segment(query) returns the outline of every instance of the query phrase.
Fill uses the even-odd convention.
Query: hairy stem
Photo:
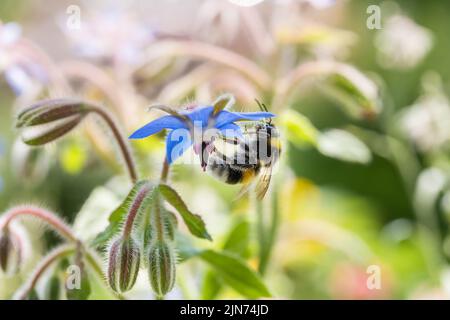
[[[164,158],[164,160],[161,175],[160,179],[162,183],[163,183],[167,182],[170,166],[167,160],[167,157]]]
[[[156,229],[157,236],[159,240],[163,240],[164,234],[165,233],[164,226],[163,216],[164,214],[164,210],[158,207],[156,208],[158,208],[154,214],[155,215],[154,220],[154,224],[155,222],[157,231]],[[167,181],[170,168],[170,166],[167,160],[167,156],[166,158],[165,156],[163,165],[160,179],[161,183],[166,183]]]
[[[166,243],[165,237],[166,233],[164,219],[164,214],[166,214],[160,199],[160,194],[156,192],[156,197],[155,201],[159,204],[154,207],[151,213],[151,222],[150,226],[152,229],[152,239],[162,243]],[[164,300],[164,294],[162,295],[156,294],[156,300]]]
[[[115,111],[119,112],[123,112],[126,108],[121,108],[119,101],[121,101],[120,94],[117,93],[116,87],[114,82],[105,71],[93,64],[88,62],[73,60],[61,62],[58,66],[64,75],[65,76],[70,79],[81,79],[85,80],[95,87],[99,89],[108,100],[114,107]]]
[[[148,194],[151,190],[151,185],[147,184],[140,189],[131,205],[130,209],[127,215],[123,231],[123,237],[124,239],[128,239],[132,233],[133,225],[135,219],[143,202]]]
[[[25,299],[34,287],[41,276],[55,261],[59,259],[74,253],[77,248],[82,248],[84,255],[94,271],[98,275],[100,279],[104,279],[103,271],[101,265],[95,257],[90,251],[84,249],[82,244],[76,237],[71,229],[58,217],[53,213],[47,210],[38,207],[30,206],[20,206],[11,209],[4,214],[0,220],[0,230],[8,227],[12,220],[21,216],[27,217],[28,216],[37,218],[49,225],[55,231],[71,243],[60,246],[45,257],[38,266],[25,287],[20,292],[18,299]]]
[[[179,56],[197,58],[217,63],[242,73],[259,86],[264,89],[268,89],[272,85],[272,81],[269,75],[253,61],[231,51],[220,47],[197,41],[170,41],[160,41],[155,45],[149,48],[148,51],[146,62],[152,62],[157,59],[163,57],[177,57]]]
[[[280,110],[285,109],[290,96],[294,91],[294,89],[306,80],[314,76],[326,76],[335,73],[343,72],[349,69],[349,66],[345,64],[331,61],[314,61],[301,64],[284,76],[276,81],[274,98],[272,104],[273,110]]]
[[[152,232],[152,239],[156,239],[159,241],[165,241],[166,230],[165,228],[164,215],[166,214],[166,210],[164,209],[164,205],[162,202],[160,193],[155,191],[155,196],[154,200],[156,204],[151,212],[150,217],[151,221],[150,225]]]
[[[278,206],[278,195],[277,188],[275,187],[272,195],[271,218],[267,245],[265,258],[264,262],[260,266],[260,270],[261,274],[264,274],[266,270],[270,256],[271,256],[272,250],[275,243],[276,238],[280,221]]]
[[[23,288],[19,290],[16,299],[21,300],[26,299],[37,283],[40,278],[44,273],[52,264],[58,260],[67,256],[74,253],[76,249],[76,246],[72,244],[68,245],[63,245],[57,248],[51,252],[45,257],[43,259],[30,277],[28,281]]]
[[[3,215],[0,221],[0,229],[7,228],[10,222],[17,217],[22,216],[28,216],[35,217],[41,220],[50,226],[55,231],[66,239],[72,242],[76,242],[78,240],[70,228],[58,217],[53,213],[47,210],[38,207],[30,206],[19,206],[11,209]]]
[[[118,126],[108,111],[103,108],[99,106],[91,106],[91,111],[97,114],[106,122],[114,136],[117,142],[125,162],[132,183],[135,183],[138,179],[136,171],[136,165],[134,160],[129,146],[125,139],[120,132]]]
[[[20,289],[16,295],[16,299],[23,300],[27,298],[27,297],[36,285],[40,278],[49,267],[53,265],[57,261],[72,254],[74,254],[81,243],[75,244],[69,244],[63,245],[57,248],[51,252],[45,257],[43,259],[33,272],[28,281],[22,289]],[[96,257],[89,251],[82,249],[87,262],[88,262],[92,269],[97,275],[100,279],[104,279],[103,271],[101,265]],[[120,300],[121,296],[117,295]]]
[[[273,193],[271,196],[271,221],[268,223],[264,223],[263,204],[260,200],[256,205],[257,221],[257,234],[259,245],[259,261],[258,270],[261,275],[264,275],[267,269],[272,251],[275,241],[279,225],[280,220],[279,216],[278,203],[278,197],[276,185]],[[267,224],[271,227],[266,227]]]
[[[265,267],[267,263],[267,258],[265,252],[266,252],[267,240],[265,234],[266,234],[264,225],[263,216],[264,216],[263,211],[263,207],[262,202],[258,201],[256,203],[256,233],[258,244],[258,249],[259,259],[258,270],[262,275],[265,270]]]

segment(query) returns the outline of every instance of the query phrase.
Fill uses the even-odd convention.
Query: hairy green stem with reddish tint
[[[131,206],[126,218],[124,227],[123,232],[123,238],[127,240],[130,236],[132,232],[133,226],[134,221],[138,213],[143,202],[148,194],[151,190],[152,189],[150,185],[149,184],[145,184],[138,192]]]
[[[124,159],[132,183],[135,183],[138,179],[135,162],[128,144],[120,132],[118,126],[108,111],[101,107],[93,105],[89,105],[91,111],[95,113],[101,117],[107,124],[112,132],[114,137],[118,144],[120,150]]]
[[[63,237],[70,241],[75,242],[77,241],[76,237],[73,233],[71,229],[58,217],[53,213],[47,210],[38,207],[32,206],[19,206],[11,209],[3,215],[0,221],[0,229],[7,228],[10,222],[17,217],[24,216],[29,216],[37,218],[41,220],[51,227],[55,231]]]
[[[169,172],[170,166],[167,160],[167,156],[166,158],[165,156],[162,169],[161,176],[160,178],[161,182],[165,183],[167,181]]]
[[[37,282],[46,270],[55,262],[60,259],[70,255],[74,253],[76,249],[76,246],[72,244],[68,245],[64,245],[59,247],[51,252],[45,257],[43,259],[37,267],[25,285],[23,289],[21,289],[16,299],[23,300],[27,298],[31,291],[36,286]]]
[[[82,247],[81,243],[78,242],[74,244],[66,244],[59,247],[54,250],[44,257],[31,276],[25,286],[20,290],[16,299],[22,300],[26,299],[37,283],[40,278],[49,267],[53,265],[57,261],[63,258],[74,254],[80,245],[87,262],[88,262],[92,269],[97,275],[100,279],[104,279],[103,271],[101,266],[97,259],[91,252],[87,251]],[[121,295],[116,295],[118,299],[122,299]]]
[[[7,229],[9,225],[15,218],[24,217],[34,217],[42,221],[52,228],[52,229],[71,243],[62,246],[57,249],[44,258],[33,274],[26,288],[19,298],[24,300],[34,287],[41,276],[48,267],[52,265],[53,262],[74,252],[77,246],[82,246],[82,249],[87,260],[93,269],[102,280],[104,278],[101,265],[91,252],[84,249],[82,245],[73,232],[60,218],[50,211],[34,206],[19,206],[11,209],[4,214],[0,220],[0,230]]]

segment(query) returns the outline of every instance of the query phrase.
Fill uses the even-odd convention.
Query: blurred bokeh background
[[[265,102],[278,117],[276,122],[283,134],[283,156],[273,178],[271,201],[276,197],[278,220],[275,243],[265,276],[266,282],[276,298],[301,299],[385,299],[450,298],[450,237],[448,228],[450,219],[450,105],[448,100],[450,75],[447,59],[450,55],[449,21],[450,2],[410,0],[400,1],[332,0],[267,0],[255,6],[243,7],[224,0],[112,1],[85,1],[1,0],[0,12],[0,212],[18,203],[36,203],[53,209],[87,233],[100,232],[105,225],[94,226],[97,220],[103,221],[129,187],[122,179],[115,152],[98,132],[103,128],[93,119],[69,136],[45,148],[33,149],[21,143],[14,126],[14,114],[23,106],[43,97],[75,96],[99,101],[113,109],[127,135],[155,117],[145,109],[155,101],[176,106],[191,102],[208,103],[224,91],[236,94],[238,110],[257,111],[256,98]],[[251,204],[244,199],[235,201],[238,188],[222,184],[192,165],[175,164],[171,179],[190,207],[203,216],[215,240],[211,247],[225,246],[230,232],[242,232],[242,245],[247,249],[237,253],[256,266],[252,239],[255,217]],[[175,298],[238,298],[233,289],[216,290],[210,276],[193,261],[181,264]],[[151,179],[158,176],[164,153],[163,135],[132,144],[143,174]],[[37,256],[59,241],[32,224],[36,235],[35,250]],[[21,280],[0,277],[0,298],[8,298]],[[381,289],[367,288],[371,265],[381,269]],[[135,296],[146,297],[143,288]]]

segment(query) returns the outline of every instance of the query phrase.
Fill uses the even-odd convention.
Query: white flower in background
[[[23,70],[16,65],[17,59],[18,57],[13,53],[22,33],[21,27],[16,23],[12,22],[4,24],[0,22],[0,71],[4,74],[6,81],[17,94],[21,93],[23,86],[27,87],[30,85],[31,81]]]
[[[4,24],[0,24],[0,46],[5,47],[9,46],[14,45],[21,36],[21,26],[16,23],[11,22]]]
[[[274,50],[274,45],[260,9],[271,1],[266,1],[255,7],[247,7],[226,1],[213,1],[207,0],[202,2],[197,11],[197,15],[192,24],[192,28],[190,32],[194,38],[219,45],[242,49],[251,50],[268,54]]]
[[[335,3],[337,0],[276,0],[264,1],[256,4],[254,1],[238,0],[234,1],[216,1],[204,0],[198,10],[198,13],[193,25],[192,33],[194,37],[221,45],[229,46],[242,50],[249,49],[262,54],[271,54],[275,49],[276,44],[274,42],[272,28],[277,26],[277,21],[287,25],[290,21],[298,22],[303,21],[305,8],[318,10],[327,8]],[[249,8],[243,6],[246,1],[248,5],[257,4]],[[238,1],[242,5],[236,4]]]
[[[32,53],[30,52],[22,45],[21,40],[22,35],[20,25],[12,22],[3,24],[0,20],[0,73],[4,75],[6,81],[16,95],[36,93],[40,87],[38,83],[46,83],[48,79],[44,71],[33,59]]]
[[[437,94],[433,95],[426,95],[419,99],[416,103],[409,107],[402,117],[401,122],[402,129],[417,146],[421,151],[425,152],[435,150],[450,141],[450,103],[446,96],[442,94]]]
[[[254,6],[260,3],[265,0],[227,0],[230,2],[237,5],[247,7]]]
[[[378,59],[380,64],[385,68],[400,69],[408,69],[414,67],[421,62],[431,49],[433,44],[432,34],[429,30],[417,24],[408,17],[401,15],[394,15],[388,19],[381,30],[377,34],[375,40],[375,45],[378,51]]]
[[[94,13],[83,19],[79,30],[68,29],[65,24],[62,24],[62,28],[70,42],[75,53],[81,56],[97,60],[108,63],[115,62],[120,62],[134,65],[140,62],[140,58],[144,51],[143,49],[155,39],[155,32],[135,17],[118,11],[107,11],[109,12]]]
[[[334,0],[275,0],[274,7],[271,13],[271,24],[275,39],[282,44],[300,45],[306,47],[317,57],[323,59],[345,59],[351,52],[351,48],[356,42],[358,38],[356,34],[350,31],[333,27],[319,21],[326,21],[336,13],[329,11],[322,19],[316,19],[321,10],[329,9],[337,2]]]
[[[240,7],[230,3],[219,1],[205,1],[199,6],[197,18],[193,22],[193,34],[199,35],[206,40],[210,40],[216,42],[221,42],[228,44],[234,40],[239,34],[239,29],[243,30],[242,23],[244,12]],[[203,31],[208,30],[208,33]]]
[[[295,4],[308,5],[314,8],[319,10],[328,8],[336,3],[336,0],[276,0],[276,3],[281,4]]]
[[[336,2],[336,0],[302,0],[317,9],[325,9],[329,7],[334,5]]]

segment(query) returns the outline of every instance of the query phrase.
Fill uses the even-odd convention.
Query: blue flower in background
[[[238,137],[242,135],[241,128],[234,122],[239,121],[255,121],[276,116],[268,112],[231,112],[223,109],[230,107],[234,102],[234,98],[230,95],[223,95],[216,100],[213,105],[205,106],[199,106],[191,110],[177,111],[164,106],[158,106],[152,107],[160,109],[170,114],[159,118],[151,122],[134,132],[129,139],[142,139],[157,133],[165,129],[170,129],[166,139],[166,155],[169,165],[174,161],[194,144],[194,150],[197,154],[212,142],[212,137],[204,134],[208,130],[213,129],[226,136]],[[206,168],[206,163],[202,160],[202,167]]]

